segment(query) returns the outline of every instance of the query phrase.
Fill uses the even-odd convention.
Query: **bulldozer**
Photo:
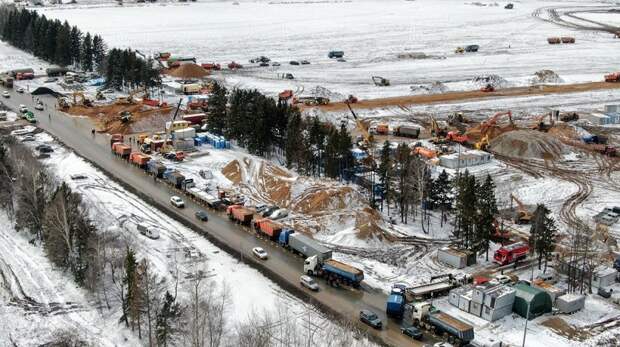
[[[455,53],[458,54],[463,54],[465,53],[465,49],[462,47],[458,47],[455,49]]]
[[[390,86],[390,82],[389,80],[379,76],[372,76],[373,84],[374,82],[375,86]]]
[[[520,200],[513,194],[511,194],[511,208],[513,200],[517,205],[517,210],[514,218],[514,222],[517,224],[529,224],[533,218],[533,214],[529,211],[528,211]]]
[[[479,90],[482,92],[493,92],[495,91],[495,87],[491,84],[487,84],[487,85]]]
[[[128,111],[123,111],[119,113],[119,117],[122,123],[129,123],[132,119],[132,113]]]

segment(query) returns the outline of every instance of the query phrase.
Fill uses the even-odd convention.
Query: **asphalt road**
[[[24,104],[35,113],[38,120],[38,126],[54,136],[81,156],[97,166],[126,187],[177,220],[190,227],[233,255],[242,257],[246,262],[302,299],[316,304],[324,310],[347,318],[384,344],[395,346],[422,346],[422,342],[415,341],[401,334],[399,323],[385,317],[385,309],[386,295],[382,293],[363,286],[360,290],[328,287],[324,281],[318,280],[321,290],[317,293],[302,289],[299,284],[299,278],[303,271],[303,259],[281,248],[274,243],[257,238],[250,229],[230,222],[224,214],[208,211],[210,218],[206,224],[195,219],[194,212],[205,208],[182,196],[186,203],[186,208],[180,209],[174,207],[169,203],[170,196],[180,194],[164,183],[155,181],[143,171],[114,156],[109,149],[109,136],[102,134],[91,135],[92,124],[88,118],[73,117],[55,110],[56,99],[50,96],[38,96],[48,107],[43,111],[34,111],[34,100],[29,93],[20,94],[10,89],[11,97],[1,99],[6,105],[16,110],[20,104]],[[378,331],[359,323],[358,317],[360,309],[370,309],[379,315],[383,322],[383,329]],[[257,246],[263,247],[269,254],[269,259],[261,262],[252,256],[251,249]],[[434,343],[436,339],[425,336],[423,343]]]

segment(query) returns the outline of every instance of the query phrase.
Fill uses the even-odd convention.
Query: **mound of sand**
[[[415,85],[410,87],[411,91],[416,94],[435,94],[444,93],[448,91],[448,87],[443,84],[442,82],[437,81],[432,83],[419,85]]]
[[[172,68],[165,71],[165,74],[175,77],[182,78],[201,78],[209,74],[209,72],[200,66],[192,63],[183,64],[176,68]]]
[[[536,72],[530,82],[534,85],[543,84],[555,84],[564,82],[562,78],[558,74],[552,70],[545,69]]]
[[[498,75],[492,74],[491,75],[481,76],[475,77],[473,80],[474,83],[480,87],[483,87],[489,84],[496,88],[505,88],[510,87],[510,83],[502,77]]]
[[[493,139],[490,143],[490,150],[495,153],[508,157],[526,159],[542,159],[549,160],[558,158],[569,151],[564,144],[554,137],[548,134],[542,132],[531,130],[517,130],[504,133]]]

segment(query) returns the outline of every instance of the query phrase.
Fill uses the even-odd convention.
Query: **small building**
[[[475,286],[473,292],[472,300],[480,304],[484,304],[484,296],[488,293],[494,290],[500,284],[493,282],[486,282],[486,283]]]
[[[471,290],[471,288],[463,287],[458,287],[453,289],[449,292],[448,301],[452,306],[458,307],[459,305],[459,299],[461,295],[469,290]]]
[[[610,120],[610,119],[607,115],[599,113],[589,113],[591,114],[586,114],[580,115],[580,119],[589,121],[591,124],[596,125],[604,125],[609,124]]]
[[[437,257],[440,262],[458,269],[460,269],[476,263],[476,258],[475,253],[470,251],[464,250],[458,250],[454,248],[450,247],[445,247],[437,250]]]
[[[533,285],[536,287],[541,289],[545,291],[550,296],[552,303],[555,303],[556,299],[561,296],[565,294],[566,294],[566,289],[556,287],[548,283],[543,281],[540,281],[536,282],[536,280]]]
[[[557,298],[556,302],[556,306],[559,311],[566,314],[570,314],[580,310],[584,308],[585,304],[585,295],[576,294],[572,293],[568,293],[570,294],[565,294]]]
[[[470,309],[469,313],[479,317],[481,316],[482,312],[483,305],[472,300],[472,301],[470,304]]]
[[[491,308],[487,306],[483,306],[481,315],[480,316],[481,318],[491,322],[495,321],[504,317],[512,313],[513,309],[513,307],[509,305],[509,306],[498,307],[496,308]]]
[[[462,293],[459,297],[459,303],[458,308],[463,311],[465,312],[469,312],[472,299],[472,291],[471,289],[467,291]]]
[[[604,268],[594,272],[592,279],[592,287],[597,288],[605,288],[610,286],[614,284],[617,273],[617,270],[607,267],[609,268]]]
[[[514,303],[516,292],[517,291],[513,288],[505,285],[501,285],[496,287],[491,291],[485,294],[484,299],[484,305],[492,309],[497,309],[506,306],[512,307]]]
[[[545,313],[551,312],[552,308],[552,303],[549,294],[540,288],[532,287],[526,284],[520,283],[513,286],[516,291],[515,302],[514,300],[513,311],[521,316],[522,318],[533,319]],[[529,315],[528,312],[528,307],[529,309]]]
[[[478,150],[470,150],[459,153],[454,153],[446,155],[439,156],[440,165],[452,169],[464,168],[466,167],[480,165],[487,163],[492,159],[492,155],[490,153]]]

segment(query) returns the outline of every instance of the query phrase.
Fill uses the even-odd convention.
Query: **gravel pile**
[[[518,130],[504,133],[493,139],[490,143],[490,150],[495,153],[505,156],[514,158],[531,159],[546,159],[544,160],[556,159],[569,152],[565,145],[556,138],[545,133],[531,130]]]

